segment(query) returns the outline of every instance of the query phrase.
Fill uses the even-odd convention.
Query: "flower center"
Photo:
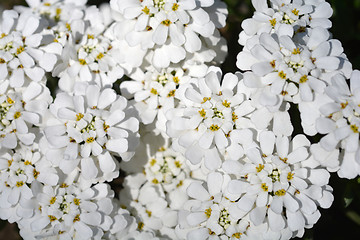
[[[223,227],[225,231],[231,224],[230,215],[227,209],[226,210],[225,208],[221,210],[220,213],[218,221],[219,225]]]

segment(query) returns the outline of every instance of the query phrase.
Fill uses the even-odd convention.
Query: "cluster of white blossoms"
[[[99,7],[86,5],[87,0],[27,0],[29,7],[19,6],[3,11],[0,30],[0,219],[17,223],[23,239],[112,239],[188,239],[192,240],[207,239],[287,239],[304,236],[305,229],[312,228],[320,218],[320,208],[330,208],[334,199],[329,181],[330,172],[337,172],[340,177],[354,178],[360,175],[360,72],[352,69],[339,41],[330,37],[332,7],[324,0],[252,0],[255,10],[253,17],[243,21],[239,41],[243,48],[236,58],[239,72],[223,74],[219,67],[227,53],[226,42],[218,30],[226,26],[227,8],[222,0],[113,0]]]

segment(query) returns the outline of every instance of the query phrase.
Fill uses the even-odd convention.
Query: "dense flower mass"
[[[287,239],[304,236],[305,230],[313,227],[321,217],[320,208],[329,208],[334,200],[333,189],[329,184],[330,172],[337,172],[339,177],[351,179],[360,175],[360,83],[360,72],[353,69],[339,41],[330,34],[332,7],[324,0],[251,0],[255,10],[253,17],[244,20],[238,43],[243,46],[235,64],[240,71],[225,74],[217,65],[224,62],[227,51],[226,41],[220,34],[225,26],[228,12],[225,2],[217,0],[112,0],[100,7],[86,5],[87,0],[27,0],[28,6],[17,6],[12,10],[3,11],[0,26],[0,218],[17,223],[23,239],[100,239],[188,239],[193,240],[204,239]]]

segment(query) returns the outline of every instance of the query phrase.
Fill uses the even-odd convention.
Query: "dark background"
[[[335,200],[331,208],[326,210],[321,209],[322,216],[316,225],[311,229],[307,230],[303,238],[305,240],[321,240],[325,239],[330,240],[356,240],[360,239],[360,178],[349,180],[338,178],[336,174],[332,174],[330,184],[334,189]],[[326,0],[332,5],[334,12],[332,17],[333,27],[329,30],[333,33],[333,38],[339,39],[342,43],[346,54],[353,65],[353,69],[360,69],[360,0]],[[229,11],[228,24],[221,32],[228,42],[229,54],[226,60],[222,66],[223,72],[233,72],[237,71],[235,63],[237,54],[241,49],[237,42],[239,34],[241,30],[241,21],[252,16],[254,10],[250,0],[224,0],[228,5]],[[16,240],[21,238],[18,234],[18,230],[15,224],[10,224],[6,221],[0,221],[0,240]],[[0,0],[0,6],[4,9],[11,9],[13,5],[25,4],[25,0]],[[108,1],[100,0],[89,0],[88,3],[97,5]]]

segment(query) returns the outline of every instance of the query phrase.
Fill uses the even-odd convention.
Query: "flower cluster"
[[[360,149],[359,145],[360,119],[360,72],[352,69],[339,41],[330,37],[332,7],[324,0],[252,0],[255,10],[253,17],[243,21],[239,41],[243,48],[237,56],[238,72],[224,74],[218,66],[223,63],[227,52],[226,42],[218,30],[226,25],[227,6],[220,0],[112,0],[100,7],[86,5],[87,0],[27,0],[29,7],[17,6],[2,13],[0,31],[0,218],[17,223],[23,239],[232,239],[287,239],[304,236],[305,229],[313,227],[321,217],[320,208],[330,208],[334,199],[329,181],[330,172],[337,172],[340,177],[354,178],[360,175]],[[298,112],[300,123],[296,126],[294,110]]]

